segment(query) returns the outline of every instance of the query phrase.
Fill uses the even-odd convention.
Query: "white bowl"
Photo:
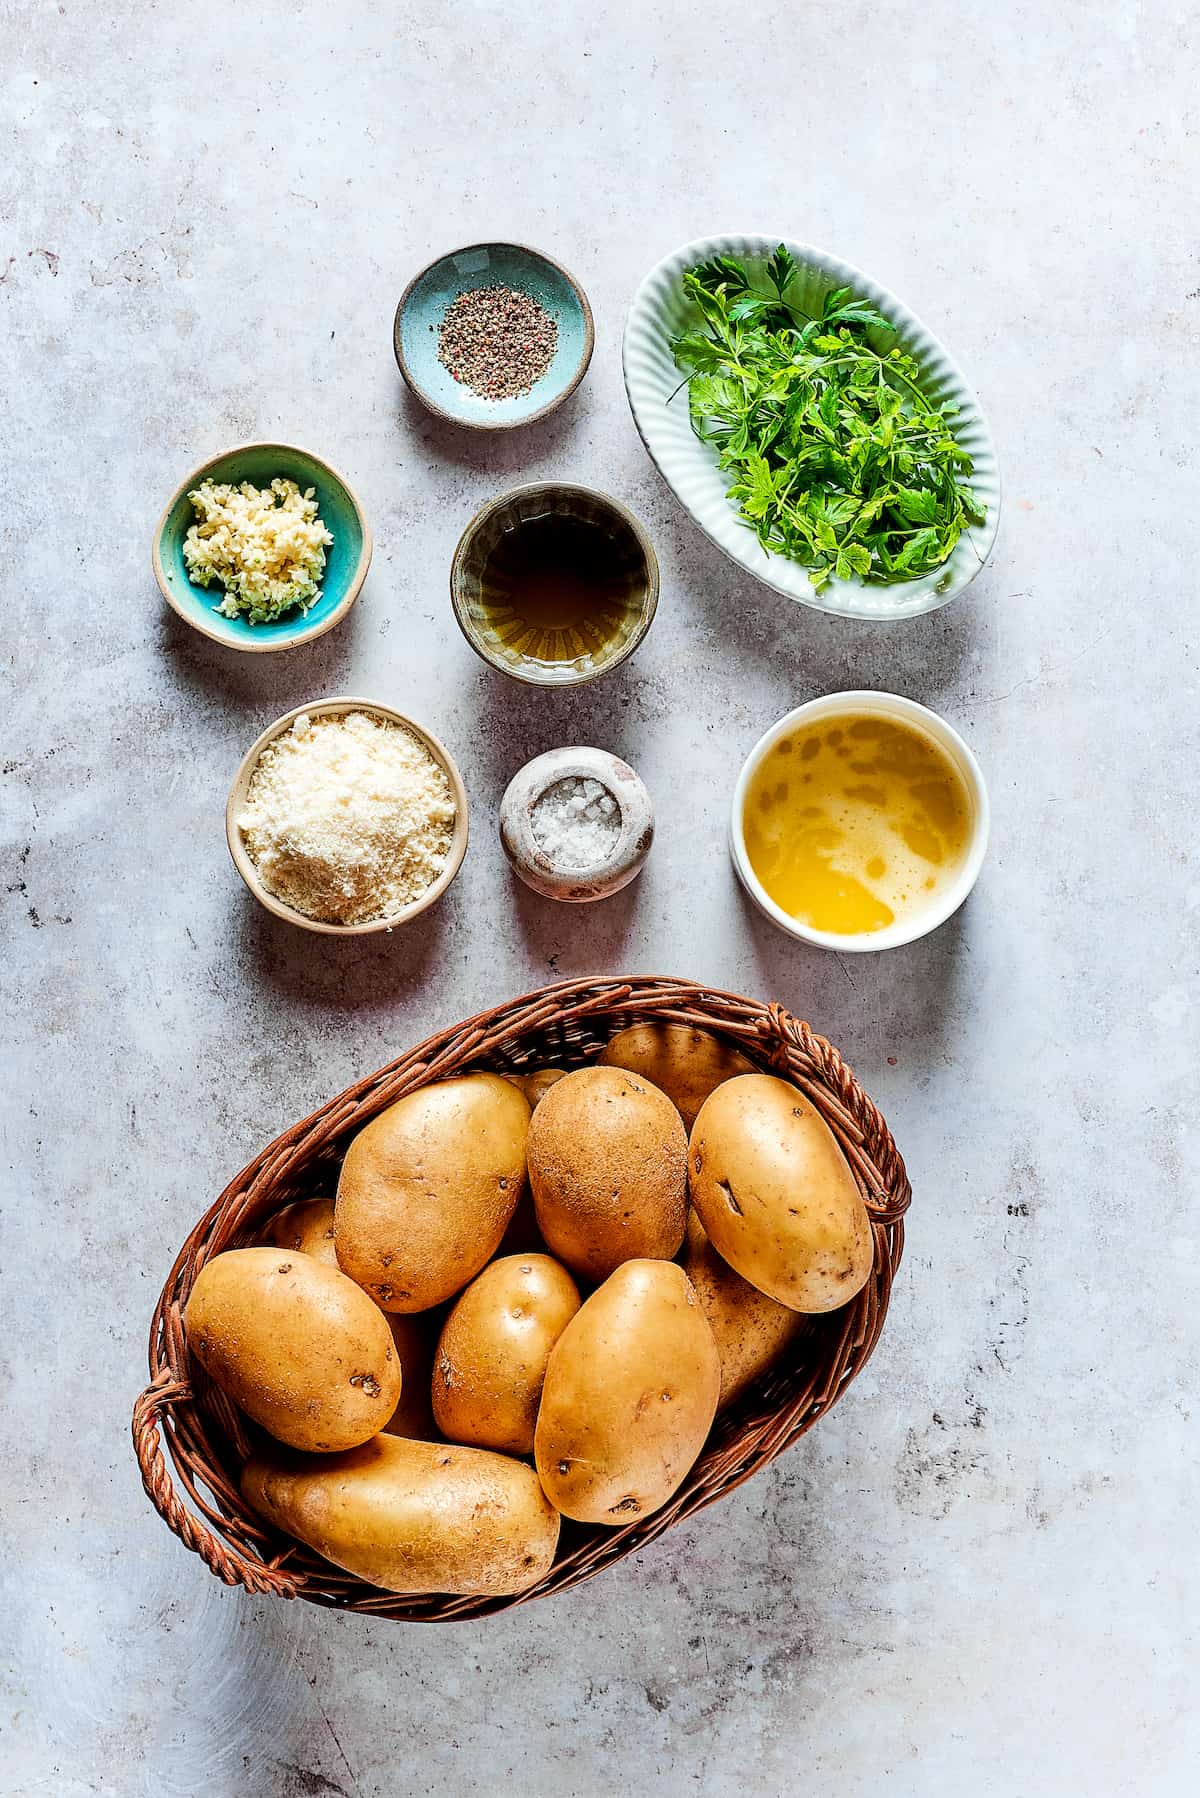
[[[1000,480],[994,444],[979,403],[942,345],[898,299],[858,269],[817,248],[774,235],[723,235],[694,240],[660,262],[642,282],[627,316],[622,355],[629,404],[646,449],[675,494],[709,538],[732,559],[777,592],[828,613],[886,622],[939,609],[961,593],[982,567],[994,543],[1000,510]],[[923,391],[934,401],[957,406],[956,434],[975,462],[969,485],[986,508],[985,524],[965,531],[945,565],[913,581],[887,585],[835,580],[817,594],[802,565],[765,550],[726,495],[727,479],[720,471],[713,448],[697,439],[691,427],[684,378],[670,353],[670,338],[697,323],[698,315],[681,288],[684,271],[717,254],[735,257],[757,275],[781,240],[800,265],[796,297],[806,310],[818,310],[826,292],[843,285],[872,303],[896,328],[895,343],[918,361]]]
[[[730,848],[735,869],[747,893],[770,920],[791,936],[809,944],[843,953],[874,952],[910,943],[932,932],[957,910],[974,886],[986,853],[990,826],[990,809],[985,781],[976,758],[962,737],[940,715],[905,697],[871,689],[835,693],[811,701],[787,713],[761,737],[745,761],[734,791],[730,822]],[[926,735],[946,753],[965,784],[971,810],[970,845],[956,880],[929,906],[879,931],[849,935],[818,931],[785,912],[766,892],[751,867],[745,844],[742,820],[747,784],[768,750],[799,725],[853,713],[895,718]]]

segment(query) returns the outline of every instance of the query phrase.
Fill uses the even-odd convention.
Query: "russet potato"
[[[255,1421],[280,1441],[304,1450],[332,1452],[358,1445],[376,1433],[393,1411],[401,1393],[401,1371],[386,1318],[361,1289],[344,1274],[305,1253],[263,1246],[220,1253],[200,1270],[183,1313],[188,1347],[216,1384]]]
[[[657,1258],[626,1261],[583,1304],[550,1353],[535,1433],[535,1460],[542,1485],[557,1510],[577,1521],[619,1526],[657,1511],[680,1485],[702,1450],[716,1411],[721,1379],[720,1359],[714,1337],[690,1282],[680,1266]]]
[[[581,1304],[577,1288],[567,1271],[548,1255],[520,1254],[492,1261],[457,1299],[442,1329],[433,1369],[432,1392],[433,1412],[441,1433],[451,1441],[523,1455],[532,1453],[538,1406],[550,1351]]]
[[[694,1209],[689,1211],[682,1262],[685,1273],[691,1281],[714,1336],[721,1361],[721,1382],[718,1411],[737,1400],[758,1375],[773,1365],[783,1351],[807,1326],[805,1317],[756,1289],[731,1268],[713,1248]]]
[[[792,1310],[815,1313],[836,1309],[857,1295],[869,1276],[873,1261],[872,1233],[866,1207],[849,1167],[824,1119],[795,1086],[774,1076],[757,1074],[733,1078],[716,1089],[704,1103],[693,1126],[689,1148],[689,1183],[693,1206],[716,1253],[756,1288]]]
[[[342,1167],[335,1206],[335,1245],[339,1264],[385,1311],[421,1312],[448,1299],[464,1287],[496,1251],[525,1185],[525,1150],[530,1114],[528,1102],[512,1083],[494,1074],[470,1074],[431,1084],[401,1098],[362,1129],[349,1145]]]
[[[508,1456],[452,1445],[421,1442],[384,1434],[343,1454],[318,1458],[271,1453],[254,1455],[244,1466],[240,1486],[247,1503],[266,1520],[355,1576],[392,1592],[506,1595],[524,1591],[544,1577],[553,1563],[561,1523],[530,1467]]]
[[[540,1231],[550,1252],[578,1276],[593,1282],[604,1281],[620,1263],[633,1259],[674,1256],[682,1241],[686,1217],[687,1141],[678,1112],[664,1094],[647,1081],[619,1069],[593,1066],[568,1074],[544,1095],[531,1120],[528,1142],[529,1177]]]
[[[630,1026],[614,1035],[598,1058],[600,1064],[622,1068],[649,1081],[663,1091],[679,1111],[686,1128],[690,1128],[703,1102],[718,1085],[735,1076],[756,1072],[755,1065],[731,1045],[708,1031],[670,1021],[645,1021]]]
[[[269,1219],[260,1239],[265,1244],[288,1248],[311,1256],[333,1267],[337,1267],[333,1228],[334,1210],[333,1201],[325,1197],[290,1203]]]

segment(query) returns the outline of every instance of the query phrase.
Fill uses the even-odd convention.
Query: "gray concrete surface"
[[[6,4],[0,74],[5,1070],[3,1108],[0,1788],[7,1794],[241,1795],[776,1793],[1000,1798],[1190,1792],[1197,1760],[1196,1069],[1196,422],[1200,406],[1194,17],[1183,4],[785,7],[308,5]],[[765,1478],[581,1592],[480,1627],[401,1628],[235,1596],[169,1535],[142,1496],[126,1433],[152,1301],[183,1234],[229,1175],[276,1130],[432,1027],[551,977],[589,969],[681,972],[787,1002],[842,1045],[893,1121],[914,1179],[909,1251],[879,1355],[841,1407]],[[952,610],[903,628],[846,627],[752,587],[697,535],[645,459],[626,410],[617,355],[625,305],[647,266],[692,235],[731,228],[780,229],[831,247],[891,285],[952,346],[991,413],[1007,484],[995,561]],[[724,811],[739,761],[766,723],[803,697],[845,685],[886,685],[941,708],[973,742],[992,781],[995,849],[970,907],[929,942],[853,964],[794,948],[741,902],[724,857]],[[278,711],[336,689],[407,706],[444,735],[464,765],[477,825],[465,872],[442,909],[398,940],[335,946],[303,938],[252,908],[226,859],[221,808],[242,749]],[[237,660],[176,625],[149,577],[149,532],[166,493],[202,454],[271,432],[321,448],[358,480],[377,534],[374,570],[349,622],[306,652]],[[452,627],[445,570],[471,508],[507,483],[555,472],[613,490],[646,519],[664,566],[659,622],[632,663],[580,696],[537,697],[484,670]],[[572,408],[523,436],[466,442],[407,403],[390,354],[391,313],[404,280],[432,252],[486,234],[536,241],[580,274],[597,312],[595,363]],[[503,785],[526,756],[567,740],[599,743],[631,758],[659,800],[660,834],[643,879],[584,916],[536,899],[507,874],[492,826]]]

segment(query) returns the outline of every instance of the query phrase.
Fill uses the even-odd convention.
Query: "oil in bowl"
[[[603,657],[621,630],[630,607],[631,577],[637,574],[618,539],[583,518],[548,512],[503,531],[486,560],[481,579],[481,609],[486,628],[516,657],[551,668]]]
[[[750,759],[740,795],[740,846],[746,866],[738,869],[755,898],[764,895],[777,922],[789,921],[798,936],[866,948],[913,939],[943,920],[965,896],[981,858],[987,827],[982,782],[965,746],[943,721],[910,702],[879,695],[890,702],[885,709],[818,702],[783,721]]]
[[[450,582],[457,619],[472,647],[493,666],[518,679],[540,685],[578,684],[609,670],[632,653],[647,631],[657,602],[658,574],[653,548],[638,522],[617,502],[582,488],[538,483],[500,496],[471,521],[456,551]]]

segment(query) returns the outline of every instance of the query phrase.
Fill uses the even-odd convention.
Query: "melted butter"
[[[742,825],[749,861],[763,888],[781,909],[812,928],[845,936],[877,931],[930,905],[958,873],[967,851],[972,823],[969,796],[957,771],[943,749],[919,730],[892,718],[866,715],[801,725],[764,757],[748,784]]]

